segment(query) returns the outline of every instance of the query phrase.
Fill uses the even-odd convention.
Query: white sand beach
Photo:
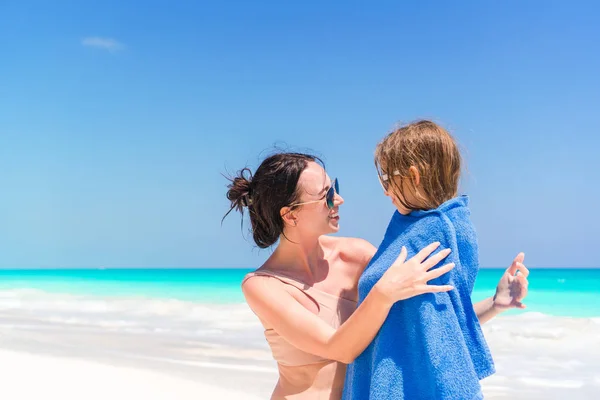
[[[261,397],[228,389],[154,372],[137,369],[111,366],[94,362],[28,354],[2,350],[0,354],[0,374],[2,381],[0,388],[0,398],[13,400],[38,399],[47,398],[52,399],[73,400],[85,399],[90,400],[123,399],[167,400],[178,399],[182,400],[215,399],[242,399],[257,400]]]
[[[0,292],[0,400],[23,400],[44,398],[65,400],[76,399],[268,399],[277,378],[276,367],[264,339],[261,326],[246,304],[214,305],[171,300],[145,299],[120,299],[58,295],[28,290]],[[496,364],[497,373],[482,382],[486,399],[532,400],[537,399],[597,399],[600,392],[600,319],[555,317],[533,312],[518,315],[501,316],[483,326]]]

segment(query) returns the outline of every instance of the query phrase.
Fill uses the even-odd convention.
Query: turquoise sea
[[[221,371],[229,380],[233,373],[246,385],[251,381],[262,388],[262,397],[267,399],[277,378],[277,369],[264,336],[264,328],[244,300],[240,286],[243,276],[250,270],[234,269],[108,269],[86,270],[0,270],[0,348],[23,350],[35,353],[64,354],[91,359],[116,360],[124,365],[158,365],[170,370],[177,369],[193,376]],[[511,310],[482,327],[495,360],[498,373],[484,381],[485,398],[525,398],[529,399],[596,398],[600,382],[600,269],[532,269],[529,277],[530,287],[526,310]],[[477,301],[494,294],[496,284],[505,271],[498,269],[482,269],[479,274],[472,300]]]
[[[239,283],[249,270],[241,269],[104,269],[16,270],[0,270],[0,291],[4,293],[30,289],[49,294],[62,294],[108,298],[133,298],[170,299],[198,303],[221,304],[244,303]],[[530,291],[526,302],[527,310],[550,315],[580,317],[600,317],[600,269],[532,269],[530,277]],[[504,270],[499,269],[482,269],[478,277],[473,297],[475,302],[493,294],[496,285]],[[521,312],[514,310],[510,313],[517,314]]]

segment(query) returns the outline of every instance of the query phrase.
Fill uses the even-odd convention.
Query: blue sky
[[[531,267],[599,267],[594,251],[600,238],[600,218],[595,210],[600,201],[600,73],[600,27],[597,23],[600,7],[592,2],[505,1],[501,2],[389,2],[240,2],[143,2],[105,1],[94,5],[73,1],[46,2],[5,0],[0,3],[0,267],[257,267],[270,253],[255,248],[236,214],[220,222],[228,207],[222,174],[248,165],[253,168],[275,147],[313,152],[323,157],[330,176],[338,176],[345,202],[341,210],[341,235],[362,237],[378,245],[393,209],[378,184],[372,158],[375,145],[396,123],[429,117],[446,126],[459,140],[468,169],[461,190],[471,196],[472,217],[479,233],[482,266],[506,267],[518,251],[525,251]]]

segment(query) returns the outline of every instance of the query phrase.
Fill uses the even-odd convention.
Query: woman
[[[438,242],[429,245],[406,262],[406,252],[402,251],[395,263],[382,277],[360,306],[356,308],[358,278],[376,250],[374,246],[361,239],[325,236],[339,230],[339,206],[344,202],[338,191],[337,180],[331,181],[317,158],[306,154],[280,153],[266,158],[252,176],[247,168],[231,181],[227,195],[233,208],[241,212],[248,208],[254,241],[260,248],[267,248],[280,241],[273,253],[263,265],[244,279],[242,287],[246,300],[265,328],[265,335],[279,368],[279,379],[270,399],[341,399],[346,365],[354,360],[372,341],[395,302],[425,293],[448,291],[452,287],[426,285],[429,281],[451,270],[453,265],[449,264],[433,270],[449,253],[447,249],[427,258],[437,248]],[[485,322],[505,309],[519,306],[527,291],[526,270],[519,254],[500,282],[495,296],[476,304],[474,308],[481,323]],[[514,278],[517,268],[521,268],[524,274]]]

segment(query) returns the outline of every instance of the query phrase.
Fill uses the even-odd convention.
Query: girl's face
[[[389,197],[396,208],[402,215],[408,215],[412,210],[403,204],[419,204],[419,201],[414,192],[413,186],[410,177],[403,176],[399,171],[394,171],[391,177],[383,173],[379,179],[384,191],[384,194]],[[413,173],[412,168],[411,169],[410,173]]]
[[[330,190],[334,183],[324,170],[318,163],[310,162],[306,169],[301,173],[298,183],[300,194],[299,198],[295,204],[299,206],[290,212],[293,219],[292,225],[303,234],[314,236],[318,236],[331,233],[336,233],[339,229],[339,207],[344,201],[342,197],[334,189]],[[328,207],[327,195],[329,191],[329,204],[334,207]]]
[[[402,200],[405,203],[414,204],[411,200],[411,198],[414,202],[414,198],[410,194],[410,190],[407,186],[405,178],[398,177],[394,177],[394,182],[397,187],[403,187],[402,192],[407,195],[403,196],[393,185],[388,185],[388,189],[384,189],[384,194],[389,197],[394,205],[401,214],[406,215],[410,214],[411,210],[404,206]]]

